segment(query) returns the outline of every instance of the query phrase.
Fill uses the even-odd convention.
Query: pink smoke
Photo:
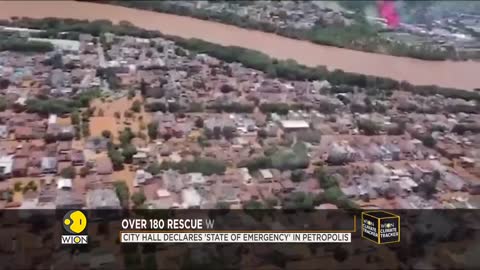
[[[383,0],[377,2],[377,6],[381,17],[382,16],[387,21],[387,25],[391,28],[396,28],[399,24],[399,16],[397,12],[396,11],[395,5],[393,1]]]

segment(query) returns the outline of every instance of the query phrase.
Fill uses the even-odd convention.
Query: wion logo
[[[383,244],[400,242],[400,216],[388,212],[382,211],[369,211],[362,213],[362,237],[366,239],[370,240],[378,244]]]
[[[82,211],[78,210],[69,211],[62,219],[64,232],[65,233],[61,237],[61,243],[64,244],[74,245],[81,244],[88,244],[88,235],[80,233],[85,231],[87,224],[87,219],[85,215]]]

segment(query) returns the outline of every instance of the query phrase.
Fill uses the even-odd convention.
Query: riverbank
[[[15,1],[0,2],[0,19],[8,19],[14,16],[39,18],[52,17],[59,17],[86,20],[109,20],[115,23],[126,21],[144,29],[160,31],[164,34],[181,37],[185,39],[196,38],[224,46],[236,46],[256,51],[281,60],[292,59],[299,63],[308,67],[324,66],[331,70],[339,69],[349,72],[393,79],[399,81],[406,81],[418,85],[436,85],[453,88],[472,89],[480,87],[480,77],[475,73],[480,67],[478,62],[427,61],[362,52],[325,46],[316,45],[309,42],[285,38],[277,35],[256,31],[247,30],[227,25],[179,16],[109,5],[84,2],[54,1],[31,2]]]
[[[212,21],[235,26],[247,29],[271,33],[289,38],[308,41],[316,44],[380,54],[404,57],[408,57],[416,59],[436,61],[453,60],[466,60],[456,52],[451,50],[447,51],[434,46],[411,46],[405,43],[397,41],[391,41],[383,37],[380,33],[379,29],[371,25],[363,18],[357,18],[352,25],[346,26],[314,26],[309,29],[305,29],[290,27],[283,27],[270,23],[258,21],[248,18],[243,17],[235,13],[229,12],[219,12],[184,6],[172,3],[149,1],[108,1],[108,4],[118,5],[133,8],[190,17],[203,20]],[[479,57],[475,54],[474,60]]]
[[[187,39],[162,34],[158,31],[152,31],[139,28],[129,23],[124,22],[117,24],[104,20],[99,20],[91,22],[83,20],[48,18],[41,19],[23,18],[19,18],[2,23],[15,27],[39,29],[44,30],[41,34],[43,38],[60,38],[67,34],[70,38],[79,37],[78,33],[88,33],[101,39],[102,33],[109,33],[146,38],[160,37],[175,41],[177,45],[194,53],[204,53],[227,62],[238,62],[247,67],[265,72],[269,77],[300,81],[326,80],[338,86],[344,90],[353,91],[354,86],[375,91],[384,91],[389,92],[394,89],[398,89],[424,95],[441,95],[448,97],[480,101],[480,92],[434,86],[423,86],[413,85],[404,81],[400,82],[392,79],[347,72],[337,70],[330,72],[325,66],[318,66],[314,68],[299,64],[293,60],[281,60],[272,58],[260,52],[239,47],[218,45],[197,39]]]

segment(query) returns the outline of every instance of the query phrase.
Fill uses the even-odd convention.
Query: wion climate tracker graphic
[[[366,239],[370,240],[378,244],[382,244],[395,243],[400,242],[400,216],[384,211],[368,211],[366,212],[362,212],[362,216],[361,220],[362,224],[362,237]]]
[[[87,225],[87,220],[86,216],[82,211],[78,210],[68,211],[65,215],[62,220],[63,224],[64,233],[61,237],[61,243],[64,244],[73,245],[84,244],[88,244],[88,236],[85,234],[81,234],[86,231]]]

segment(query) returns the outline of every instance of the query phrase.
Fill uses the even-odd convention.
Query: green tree
[[[431,148],[435,147],[436,143],[436,140],[430,135],[425,136],[422,140],[423,144],[427,147]]]
[[[71,167],[64,168],[60,173],[61,176],[65,178],[72,179],[74,179],[76,175],[76,171],[74,167],[70,166]]]
[[[117,196],[121,204],[124,208],[128,208],[129,204],[130,192],[126,183],[124,180],[119,180],[115,182],[114,183],[114,188]]]
[[[16,182],[14,185],[14,190],[15,192],[19,192],[22,191],[23,186],[22,182]]]
[[[130,162],[131,164],[133,156],[137,153],[137,149],[132,144],[128,144],[124,146],[123,145],[122,154],[124,158],[124,162],[129,164]]]
[[[438,182],[441,178],[441,173],[438,171],[434,171],[431,179],[430,180],[426,180],[419,184],[418,189],[418,190],[424,194],[427,199],[431,199],[433,196],[437,191],[437,186]]]
[[[363,119],[365,120],[359,120],[357,124],[359,129],[363,131],[366,135],[370,135],[369,136],[378,134],[379,130],[380,132],[380,128],[374,121],[367,119]]]
[[[346,198],[345,197],[345,196],[341,190],[338,186],[333,186],[326,189],[325,189],[324,193],[324,197],[327,203],[338,204],[338,202]]]
[[[300,182],[304,180],[305,176],[305,172],[302,170],[295,170],[291,172],[291,180],[294,182]]]
[[[148,132],[148,136],[149,136],[151,140],[153,140],[157,139],[158,135],[158,123],[156,122],[151,122],[147,127]]]
[[[284,103],[261,103],[259,109],[264,113],[275,113],[279,114],[284,115],[288,114],[289,109],[290,111],[290,107],[288,104]]]
[[[80,122],[80,115],[78,111],[76,111],[72,113],[71,116],[70,115],[72,125],[78,125]]]
[[[260,169],[272,168],[271,160],[270,158],[263,156],[260,157],[258,157],[247,160],[242,161],[238,163],[237,167],[244,167],[248,168],[251,171],[256,171]]]
[[[137,113],[139,113],[141,110],[142,103],[138,100],[136,100],[132,103],[131,110]]]
[[[321,188],[326,189],[338,186],[338,184],[337,179],[333,176],[326,173],[324,168],[317,168],[314,173],[319,182]]]
[[[143,205],[143,204],[146,200],[146,199],[145,195],[143,191],[138,191],[133,194],[132,194],[131,198],[133,203],[134,203],[135,207],[139,207],[139,206]]]
[[[291,209],[312,209],[314,205],[314,198],[315,198],[312,194],[308,193],[300,192],[293,192],[287,197],[285,202],[284,203],[284,208]]]
[[[114,170],[119,171],[117,170],[122,170],[124,167],[124,163],[125,161],[124,157],[121,152],[115,149],[111,149],[108,151],[108,155],[113,165]]]
[[[75,108],[76,104],[71,101],[59,99],[48,99],[44,100],[38,99],[29,99],[26,103],[26,111],[30,113],[37,113],[41,115],[46,115],[53,114],[62,115],[70,113]]]
[[[207,140],[206,136],[199,136],[197,139],[197,143],[203,148],[211,146],[210,142],[208,142],[208,138]]]
[[[162,168],[159,163],[155,161],[156,162],[151,163],[146,169],[146,171],[153,175],[157,175],[158,174],[162,171]]]
[[[290,149],[283,149],[279,150],[273,154],[272,153],[271,159],[271,163],[274,168],[281,170],[285,170],[304,169],[308,167],[309,163],[309,158],[307,154],[307,150],[304,143],[297,143]]]
[[[278,152],[279,150],[279,146],[278,148],[275,144],[274,146],[269,147],[264,150],[264,152],[265,156],[270,157],[274,154]]]
[[[3,40],[0,43],[0,51],[6,51],[29,52],[39,52],[43,53],[51,51],[53,51],[54,48],[52,44],[47,42],[36,41],[32,41],[15,38],[11,38]]]
[[[132,131],[131,128],[128,127],[121,131],[119,135],[119,140],[122,146],[130,144],[131,140],[135,137],[135,135]]]
[[[26,193],[28,190],[37,191],[38,188],[36,183],[33,181],[29,181],[23,188],[23,193]]]

